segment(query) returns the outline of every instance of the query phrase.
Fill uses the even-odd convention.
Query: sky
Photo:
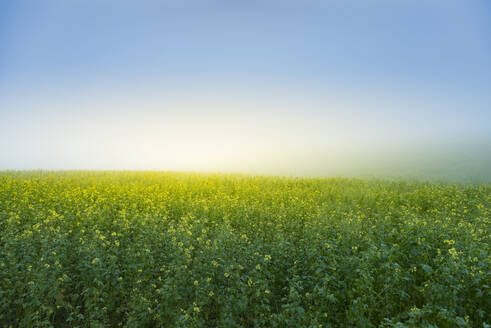
[[[88,169],[218,171],[270,174],[315,175],[404,174],[409,171],[443,175],[447,172],[487,174],[491,141],[491,3],[487,1],[418,0],[384,1],[275,0],[227,1],[78,0],[62,1],[7,0],[0,2],[0,169]]]

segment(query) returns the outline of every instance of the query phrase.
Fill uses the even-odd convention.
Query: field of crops
[[[490,239],[491,185],[467,186],[378,180],[277,178],[233,175],[142,172],[2,172],[0,178],[0,327],[7,327],[324,327],[487,327],[491,324],[490,265]]]

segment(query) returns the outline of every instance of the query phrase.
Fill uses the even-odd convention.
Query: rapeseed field
[[[491,185],[459,185],[367,179],[263,177],[244,175],[148,172],[18,172],[0,172],[0,327],[491,327],[490,246]]]

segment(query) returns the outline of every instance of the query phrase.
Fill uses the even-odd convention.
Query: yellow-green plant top
[[[426,184],[421,182],[347,179],[257,177],[244,175],[143,172],[6,172],[0,173],[0,327],[342,327],[486,327],[490,325],[490,243],[491,185]]]

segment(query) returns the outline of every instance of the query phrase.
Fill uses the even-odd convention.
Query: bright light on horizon
[[[96,3],[47,1],[40,3],[19,1],[11,4],[0,4],[0,20],[2,52],[0,59],[0,169],[135,169],[251,172],[302,175],[319,175],[402,172],[401,166],[419,171],[418,165],[424,162],[435,171],[451,162],[456,171],[486,172],[488,160],[485,149],[491,145],[490,125],[491,45],[487,37],[490,24],[489,7],[481,2],[372,1],[367,3],[349,2],[257,2],[238,7],[217,4],[206,6],[190,1],[185,4],[105,1]]]

